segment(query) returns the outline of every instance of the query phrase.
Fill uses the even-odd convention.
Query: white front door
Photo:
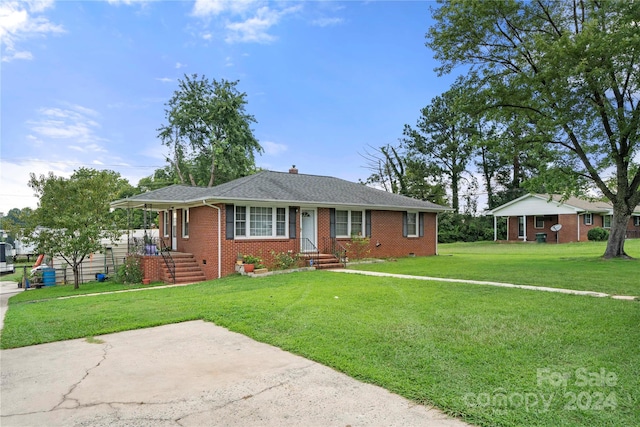
[[[302,209],[301,212],[301,252],[309,252],[317,250],[316,223],[316,214],[315,210],[311,209]]]
[[[171,234],[171,245],[172,245],[171,249],[175,251],[177,250],[177,210],[174,209],[172,212]]]

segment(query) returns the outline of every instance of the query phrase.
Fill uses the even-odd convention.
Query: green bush
[[[126,256],[124,264],[119,267],[117,272],[116,277],[117,282],[125,284],[130,284],[141,283],[144,275],[142,270],[140,258],[136,255],[130,254]]]
[[[493,217],[489,216],[473,216],[468,214],[448,213],[439,214],[438,221],[438,239],[439,243],[469,242],[493,240],[494,236],[493,223]],[[502,221],[498,221],[498,236],[506,235],[506,224]]]
[[[271,253],[272,259],[273,259],[271,267],[272,270],[282,270],[300,267],[302,263],[301,255],[291,252],[276,252],[272,250]]]
[[[252,264],[254,265],[256,269],[264,268],[263,261],[262,257],[251,255],[244,255],[243,260],[244,264]]]
[[[347,250],[347,254],[350,260],[360,260],[365,258],[369,256],[370,252],[369,246],[370,242],[370,239],[366,237],[354,235],[353,234],[351,242],[346,243],[345,246]]]
[[[587,236],[589,241],[604,241],[608,240],[609,235],[609,231],[600,227],[596,227],[589,230]]]

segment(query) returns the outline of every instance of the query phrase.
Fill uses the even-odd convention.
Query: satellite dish
[[[551,226],[550,230],[554,232],[555,232],[559,231],[562,227],[562,225],[560,224],[556,224],[552,226]]]

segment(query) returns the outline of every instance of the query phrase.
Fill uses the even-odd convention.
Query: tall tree
[[[39,253],[62,257],[73,270],[75,289],[79,288],[79,266],[88,255],[103,249],[101,239],[108,239],[115,241],[120,235],[124,224],[118,224],[110,213],[109,203],[117,198],[123,186],[129,183],[114,171],[100,171],[82,168],[74,172],[70,178],[58,177],[53,174],[37,176],[31,173],[29,184],[39,198],[38,208],[28,216],[25,231],[26,241],[36,243]]]
[[[452,206],[455,212],[459,212],[460,200],[459,194],[463,178],[467,170],[467,166],[474,152],[473,138],[476,131],[476,124],[471,115],[467,114],[460,105],[462,88],[455,86],[448,91],[432,100],[431,104],[421,110],[421,114],[415,128],[405,124],[404,135],[404,144],[409,152],[409,156],[424,163],[426,174],[432,177],[441,177],[448,180],[452,195]]]
[[[372,172],[365,182],[383,188],[385,191],[435,203],[443,205],[447,204],[445,188],[439,183],[434,183],[430,181],[425,170],[424,163],[407,157],[405,153],[398,147],[388,144],[382,147],[365,151],[363,155],[367,162],[365,167]]]
[[[194,74],[179,80],[179,87],[168,102],[165,114],[167,123],[158,129],[160,139],[171,151],[171,157],[167,158],[180,182],[184,184],[188,181],[192,185],[206,185],[210,187],[252,173],[255,168],[255,153],[262,153],[262,148],[253,134],[251,124],[256,122],[254,117],[246,113],[246,94],[237,90],[238,81],[212,80]]]
[[[547,183],[569,194],[581,177],[590,180],[613,204],[614,210],[610,236],[604,257],[627,257],[624,248],[626,227],[631,213],[640,202],[640,174],[637,167],[638,141],[640,134],[640,30],[638,22],[640,15],[640,2],[617,0],[606,1],[590,0],[572,1],[538,0],[533,1],[499,0],[485,2],[463,0],[445,2],[434,11],[435,23],[427,33],[427,44],[442,64],[437,71],[447,73],[459,65],[471,65],[467,86],[479,88],[478,95],[489,107],[519,116],[534,127],[540,144],[547,144],[555,154],[554,164],[548,169],[555,174]],[[612,169],[615,175],[615,187],[609,188],[605,178]]]

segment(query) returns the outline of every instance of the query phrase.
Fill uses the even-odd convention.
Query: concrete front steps
[[[175,264],[175,283],[179,284],[199,282],[206,280],[206,277],[199,264],[192,254],[172,251],[170,254]],[[168,283],[174,283],[168,267],[163,259],[161,263],[163,280]]]
[[[331,254],[305,254],[304,256],[306,265],[310,265],[310,262],[313,258],[313,266],[317,269],[327,269],[344,268],[344,264],[335,256]]]

